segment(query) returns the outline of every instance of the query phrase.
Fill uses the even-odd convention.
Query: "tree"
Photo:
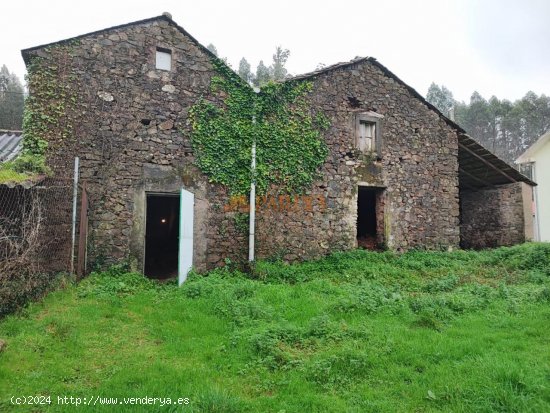
[[[260,60],[256,70],[256,75],[254,80],[254,84],[257,86],[261,86],[267,83],[271,80],[270,72],[269,68],[264,65],[263,60]]]
[[[436,84],[432,82],[428,90],[426,99],[429,102],[442,112],[445,116],[449,116],[450,110],[455,106],[456,102],[453,97],[452,92],[443,85],[441,87]]]
[[[272,80],[280,81],[284,79],[287,74],[287,71],[285,67],[287,61],[290,54],[290,52],[288,49],[284,49],[283,50],[281,46],[277,46],[275,53],[273,56],[273,62],[271,68]]]
[[[478,92],[473,92],[469,104],[457,103],[456,108],[456,121],[475,139],[502,159],[513,165],[514,160],[543,134],[550,129],[550,98],[544,95],[538,96],[530,90],[523,98],[512,103],[507,99],[500,100],[493,95],[487,102]]]
[[[24,103],[24,90],[22,84],[17,76],[9,71],[7,67],[4,64],[0,69],[0,129],[20,130],[22,126],[23,111]]]
[[[216,47],[211,43],[207,45],[207,49],[211,52],[216,56],[218,56],[218,52]]]
[[[238,73],[241,78],[248,83],[253,83],[254,79],[254,75],[251,71],[251,66],[244,57],[239,61],[239,66]]]

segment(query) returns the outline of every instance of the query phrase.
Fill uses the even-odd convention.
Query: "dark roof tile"
[[[22,140],[23,136],[21,131],[16,131],[0,130],[0,163],[12,160],[20,153],[22,146]]]

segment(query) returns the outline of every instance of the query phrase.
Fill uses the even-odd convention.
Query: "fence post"
[[[75,249],[76,227],[77,204],[78,190],[79,161],[79,157],[75,157],[74,168],[73,196],[72,224],[72,237],[71,254],[70,273],[74,275],[74,267]]]

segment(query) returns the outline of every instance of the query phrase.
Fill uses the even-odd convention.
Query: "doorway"
[[[378,249],[382,245],[381,222],[381,199],[382,189],[362,186],[358,186],[357,216],[357,242],[359,247],[372,250]]]
[[[146,277],[158,279],[166,279],[176,277],[178,272],[179,233],[180,215],[180,199],[179,195],[160,195],[148,194],[146,198],[146,225],[145,248],[145,261],[144,270]]]

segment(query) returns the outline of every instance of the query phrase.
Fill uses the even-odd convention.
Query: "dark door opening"
[[[145,252],[145,273],[147,277],[158,279],[164,279],[176,277],[178,273],[179,229],[179,221],[180,201],[179,196],[165,195],[147,195],[147,202],[146,227]]]
[[[357,218],[357,236],[358,246],[368,249],[377,249],[380,243],[378,231],[377,208],[377,200],[380,190],[375,188],[363,187],[359,186],[358,191]]]

